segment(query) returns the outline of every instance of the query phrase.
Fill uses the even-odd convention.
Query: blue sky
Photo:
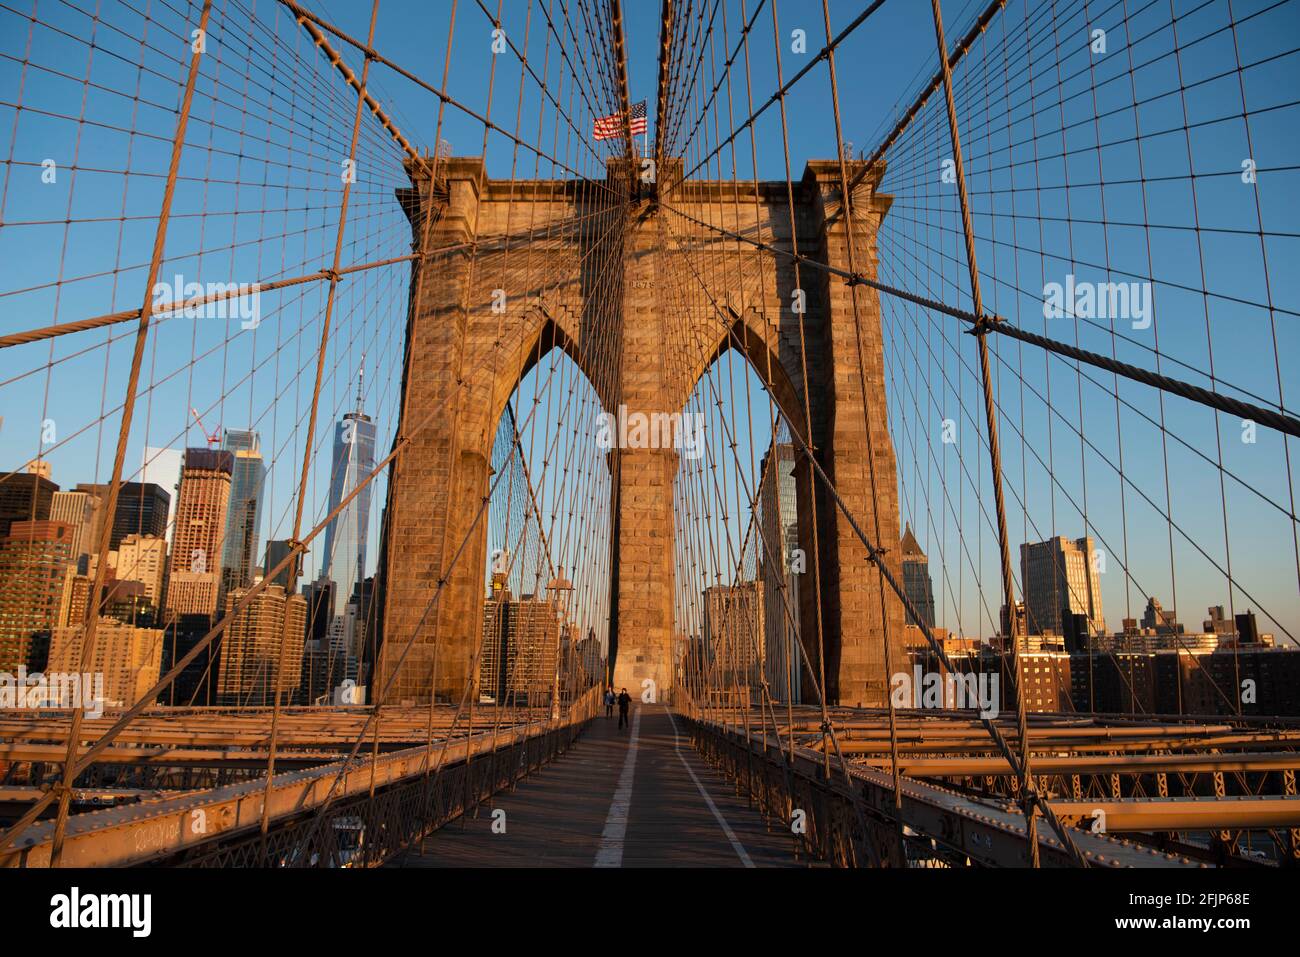
[[[1202,384],[1211,353],[1219,379],[1276,403],[1279,368],[1288,406],[1295,407],[1298,289],[1294,273],[1296,189],[1297,3],[1233,2],[1237,31],[1226,31],[1228,0],[1178,3],[1178,57],[1165,4],[1117,4],[1057,2],[1056,30],[1041,31],[1044,6],[1014,2],[956,74],[986,307],[1036,331],[1153,369],[1158,333],[1161,371]],[[1269,609],[1263,630],[1300,632],[1292,490],[1282,439],[1262,428],[1250,445],[1236,419],[1175,399],[1124,382],[1118,411],[1110,376],[1075,371],[1001,340],[994,348],[1012,540],[1092,533],[1109,553],[1102,591],[1111,627],[1154,595],[1195,626],[1210,603]],[[76,7],[40,5],[41,26],[12,11],[0,11],[0,214],[0,333],[139,307],[197,3],[152,9],[153,22],[106,2],[98,24]],[[276,2],[217,3],[181,168],[161,276],[217,282],[287,279],[330,265],[355,98]],[[931,557],[941,624],[984,634],[996,613],[997,571],[973,342],[953,321],[882,297],[887,385],[905,517]],[[289,537],[327,282],[262,293],[258,327],[241,330],[239,318],[164,319],[152,331],[127,464],[138,468],[144,446],[202,445],[191,406],[207,427],[257,428],[272,461],[262,539]],[[126,325],[0,352],[0,452],[7,469],[35,456],[52,421],[54,479],[64,487],[108,477],[134,328]],[[339,284],[328,347],[304,530],[325,514],[331,424],[354,404],[357,369],[366,366],[364,409],[378,420],[381,454],[395,430],[408,266],[372,268]],[[935,99],[890,153],[882,190],[895,198],[881,235],[880,279],[966,306],[970,302],[954,192],[940,177],[951,146]],[[836,57],[845,140],[869,152],[934,69],[936,51],[926,3],[891,0],[861,26]],[[476,2],[459,3],[448,90],[464,108],[485,114],[525,142],[548,143],[583,175],[597,175],[604,156],[574,143],[530,78],[519,103],[519,63],[512,53],[492,56],[492,24]],[[399,148],[366,117],[341,264],[406,255],[411,234],[392,194],[405,183]],[[1041,317],[1042,286],[1071,274],[1084,281],[1127,280],[1154,272],[1154,331]],[[444,64],[449,2],[381,2],[375,46],[393,61],[438,87]],[[824,64],[787,97],[791,168],[797,178],[806,159],[833,157],[834,125]],[[378,65],[369,85],[410,141],[427,150],[438,136],[438,97]],[[658,3],[624,2],[631,98],[655,106]],[[541,73],[547,33],[541,1],[503,0],[505,34]],[[807,60],[788,51],[791,30],[805,29],[810,52],[825,43],[820,4],[782,0],[776,5],[786,78]],[[567,175],[495,131],[486,136],[489,173],[500,178]],[[757,20],[750,50],[756,104],[776,89],[768,9]],[[785,178],[779,110],[771,108],[756,123],[760,177]],[[458,156],[484,152],[483,123],[448,107],[440,134]],[[371,5],[333,0],[308,6],[354,36],[365,38]],[[980,4],[944,3],[950,44],[966,29]],[[749,175],[747,135],[711,169]],[[1239,61],[1255,65],[1243,73],[1249,123],[1231,120]],[[1094,19],[1109,26],[1107,54],[1093,59],[1086,42]],[[1247,152],[1247,132],[1260,173],[1254,188],[1232,175]],[[833,33],[860,12],[863,5],[831,2]],[[1194,200],[1186,177],[1189,139],[1198,176]],[[1162,414],[1179,441],[1163,442],[1155,425]],[[956,422],[956,443],[939,440],[942,420]],[[59,165],[56,182],[42,183],[43,159]],[[1250,595],[1226,587],[1227,563]],[[740,3],[726,4],[734,43]],[[1261,494],[1219,474],[1218,461]],[[1127,483],[1114,475],[1121,452]]]

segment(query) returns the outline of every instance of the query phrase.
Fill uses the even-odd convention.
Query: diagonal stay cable
[[[661,201],[663,207],[698,225],[704,226],[730,238],[745,242],[757,249],[774,253],[841,278],[852,284],[860,284],[961,320],[975,327],[986,325],[989,332],[1007,336],[1056,354],[1097,367],[1124,377],[1269,427],[1289,435],[1300,437],[1300,420],[1284,411],[1276,411],[1239,400],[1198,386],[1022,329],[999,316],[983,316],[884,284],[863,275],[849,272],[766,242],[759,241],[692,216]]]

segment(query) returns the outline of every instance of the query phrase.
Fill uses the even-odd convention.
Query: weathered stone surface
[[[874,291],[695,225],[692,217],[842,269],[875,274],[875,232],[890,203],[874,193],[882,169],[865,178],[853,197],[852,253],[839,195],[839,163],[810,163],[800,183],[675,182],[681,162],[666,161],[660,171],[661,194],[637,196],[615,163],[606,181],[490,181],[480,159],[444,160],[445,185],[431,191],[425,176],[407,201],[418,246],[425,216],[434,214],[423,281],[414,278],[409,334],[410,372],[404,387],[403,433],[412,443],[395,468],[390,490],[383,645],[375,688],[382,688],[406,652],[388,700],[459,699],[472,679],[486,556],[486,521],[475,523],[489,489],[491,445],[502,410],[523,375],[552,348],[563,348],[586,374],[607,411],[680,412],[705,370],[727,347],[741,350],[770,389],[791,427],[806,438],[864,532],[891,545],[899,540],[897,474],[887,423],[878,303]],[[611,657],[613,682],[637,694],[649,678],[663,701],[673,682],[674,479],[681,464],[676,450],[625,449],[608,456],[612,477]],[[881,705],[887,690],[883,634],[902,640],[902,607],[890,596],[882,608],[877,576],[857,535],[804,463],[798,469],[800,542],[810,561],[798,591],[804,642],[815,674],[820,672],[823,646],[827,696],[845,704]],[[791,309],[796,287],[806,293],[806,313]],[[493,311],[495,289],[505,291],[506,311]]]

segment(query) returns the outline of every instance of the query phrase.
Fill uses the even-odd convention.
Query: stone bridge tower
[[[898,575],[899,524],[896,462],[888,429],[878,301],[873,291],[698,225],[699,220],[848,271],[849,227],[840,198],[838,162],[811,162],[791,192],[782,182],[680,181],[681,162],[666,161],[657,188],[645,186],[612,160],[605,182],[489,180],[481,158],[441,160],[437,184],[412,167],[412,188],[401,195],[416,240],[435,252],[413,277],[401,430],[411,443],[391,474],[383,573],[382,638],[376,694],[406,655],[386,701],[461,700],[482,628],[487,525],[479,516],[489,484],[491,446],[502,410],[522,377],[550,348],[562,348],[587,375],[607,412],[680,412],[702,374],[729,347],[742,352],[768,386],[788,422],[812,447],[848,508],[870,536],[878,523],[886,557]],[[674,484],[680,453],[665,449],[621,449],[607,455],[613,485],[610,650],[614,685],[638,693],[647,678],[668,698],[674,683]],[[813,670],[820,671],[819,632],[829,701],[879,707],[887,698],[883,635],[902,648],[902,606],[889,595],[883,619],[877,577],[855,533],[802,458],[796,472],[800,544],[809,559],[796,599]],[[851,201],[857,271],[875,275],[875,234],[890,202],[876,192],[883,166],[861,177]],[[505,290],[506,313],[492,311],[495,290]],[[876,496],[872,497],[867,448],[874,449]],[[799,287],[807,303],[802,316],[792,308]],[[443,595],[431,610],[430,597],[444,576]]]

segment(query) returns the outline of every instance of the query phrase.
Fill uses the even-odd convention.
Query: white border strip
[[[688,763],[679,746],[679,734],[670,708],[665,708],[672,723],[674,734],[674,746],[678,756],[729,841],[743,864],[747,868],[755,868],[754,864],[719,810]]]
[[[641,709],[637,708],[632,718],[631,733],[627,754],[610,807],[601,837],[601,841],[593,866],[599,868],[606,867],[621,868],[632,797],[641,715]]]

